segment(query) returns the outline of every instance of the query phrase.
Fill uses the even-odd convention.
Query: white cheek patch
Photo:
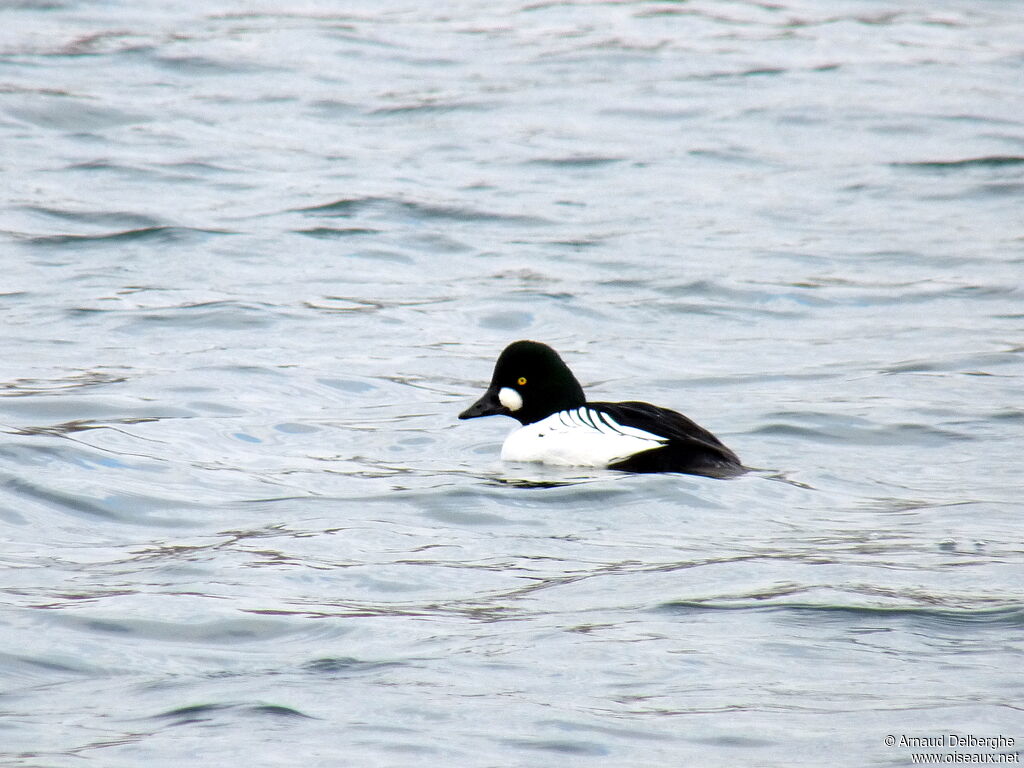
[[[521,408],[523,404],[522,396],[514,389],[508,387],[504,387],[499,390],[499,394],[498,398],[500,403],[511,412],[515,412]]]

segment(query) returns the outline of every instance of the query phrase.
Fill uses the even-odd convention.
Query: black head
[[[509,415],[525,425],[535,422],[557,411],[582,406],[585,401],[582,387],[556,352],[550,347],[539,342],[523,340],[512,343],[499,355],[490,385],[482,397],[459,416],[460,420],[490,415]]]

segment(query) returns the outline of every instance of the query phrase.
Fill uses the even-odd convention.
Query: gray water
[[[0,763],[13,766],[890,766],[910,764],[912,748],[884,745],[886,735],[1008,737],[1024,744],[1024,549],[1020,491],[1024,325],[1024,5],[996,0],[592,2],[61,2],[22,1],[0,10],[0,162],[3,171],[0,396]],[[754,471],[733,481],[507,465],[497,459],[509,419],[457,422],[456,415],[483,391],[500,348],[517,337],[544,340],[560,350],[594,399],[640,399],[679,409],[719,435]]]

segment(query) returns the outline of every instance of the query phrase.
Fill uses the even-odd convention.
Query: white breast
[[[668,441],[664,438],[636,428],[617,424],[610,416],[589,408],[581,408],[558,412],[538,422],[516,429],[505,440],[501,454],[502,459],[507,461],[538,462],[557,465],[603,467],[636,453],[663,445]]]

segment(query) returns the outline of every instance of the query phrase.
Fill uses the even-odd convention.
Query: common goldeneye
[[[505,439],[501,454],[502,460],[538,462],[567,466],[603,467],[632,472],[678,472],[724,478],[745,471],[737,456],[709,432],[677,412],[642,402],[587,402],[581,385],[554,349],[536,341],[523,340],[511,343],[498,358],[490,385],[481,398],[458,416],[467,419],[491,415],[508,415],[522,424]]]

